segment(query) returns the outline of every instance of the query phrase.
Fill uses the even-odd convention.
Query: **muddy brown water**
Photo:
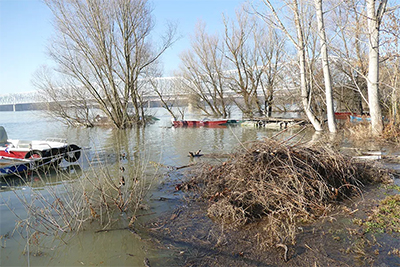
[[[120,165],[133,165],[139,162],[151,162],[143,176],[154,177],[154,171],[150,165],[157,165],[157,179],[145,200],[146,209],[141,213],[150,215],[140,217],[136,225],[137,235],[127,230],[119,230],[96,233],[101,227],[95,223],[89,224],[84,231],[76,233],[66,233],[59,239],[40,237],[39,246],[27,242],[26,235],[19,235],[15,228],[18,220],[30,217],[16,196],[23,195],[28,198],[33,195],[31,190],[40,190],[45,196],[50,188],[56,188],[62,192],[64,181],[58,177],[51,177],[45,182],[33,179],[24,184],[14,180],[12,187],[3,182],[0,194],[0,224],[1,248],[0,266],[144,266],[144,259],[148,259],[152,266],[184,266],[188,264],[203,266],[227,266],[223,262],[236,266],[243,264],[250,266],[264,266],[282,263],[282,253],[280,249],[270,250],[270,261],[257,253],[246,240],[244,232],[236,233],[243,242],[235,246],[235,233],[226,236],[217,225],[213,224],[204,213],[202,206],[187,200],[188,196],[175,190],[175,185],[184,180],[186,168],[177,171],[173,167],[180,167],[203,161],[222,161],[223,159],[210,155],[231,153],[233,149],[244,142],[274,136],[278,131],[264,129],[236,127],[218,128],[170,128],[170,117],[161,110],[154,110],[155,115],[161,120],[143,129],[133,129],[121,131],[104,128],[85,129],[81,128],[68,128],[57,122],[41,116],[40,112],[1,112],[0,125],[5,126],[10,139],[44,139],[48,137],[58,137],[65,138],[70,142],[87,148],[77,170],[73,169],[70,173],[78,181],[90,164],[102,166],[106,165],[117,173]],[[304,235],[299,235],[299,246],[289,248],[290,259],[294,265],[300,262],[307,263],[307,256],[323,260],[322,255],[332,255],[340,251],[333,245],[331,251],[318,253],[307,248],[319,244],[308,240],[320,240],[320,235],[316,226],[305,230]],[[320,138],[312,135],[312,131],[304,131],[293,139],[302,142]],[[369,149],[385,150],[385,153],[396,154],[399,150],[371,145]],[[118,229],[127,224],[128,220],[122,213],[121,218],[113,227]],[[188,152],[200,150],[206,157],[194,158],[188,157]],[[344,143],[348,153],[354,153],[350,142],[342,139],[336,143]],[[299,130],[294,129],[284,133],[279,137],[284,139],[294,135]],[[118,158],[121,153],[127,153],[129,159],[121,162]],[[398,162],[392,162],[390,168],[400,168]],[[397,263],[396,258],[390,261],[381,260],[382,263]],[[251,251],[251,256],[242,253],[246,250]],[[328,238],[324,242],[328,244],[333,241]],[[310,261],[310,266],[314,266],[315,261]]]

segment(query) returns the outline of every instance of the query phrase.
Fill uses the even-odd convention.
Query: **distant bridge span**
[[[16,111],[33,110],[44,109],[46,102],[40,99],[38,91],[30,91],[32,92],[13,93],[0,95],[0,111]],[[188,92],[180,91],[176,91],[177,86],[176,82],[180,82],[180,79],[176,77],[165,77],[153,79],[158,85],[163,94],[163,97],[167,100],[172,99],[179,102],[188,98],[189,94]],[[147,105],[147,107],[157,107],[161,106],[160,98],[151,85],[144,80],[144,82],[141,86],[141,91],[144,92],[144,101]],[[275,97],[280,94],[285,95],[285,92],[292,91],[287,89],[280,88],[275,90]],[[226,90],[225,95],[231,97],[240,98],[242,97],[230,90]],[[97,102],[93,99],[91,102],[96,106]],[[259,89],[259,96],[263,95],[261,89]],[[64,100],[68,102],[68,99]]]
[[[25,92],[23,93],[15,93],[3,95],[0,95],[0,111],[15,111],[38,110],[42,110],[48,103],[44,101],[40,101],[38,97],[38,92]],[[148,107],[160,106],[161,102],[158,95],[148,95],[144,97],[144,101]],[[186,100],[188,96],[184,95],[175,95],[173,96],[164,96],[168,99],[173,97],[174,101],[178,100]],[[94,105],[92,106],[97,106],[97,102],[94,99],[88,102]]]
[[[38,91],[29,91],[31,92],[13,93],[0,95],[0,111],[15,111],[30,110],[43,109],[40,104],[44,104],[47,102],[41,100]],[[173,83],[177,79],[173,77],[168,77],[166,78],[156,78],[155,81],[160,82],[160,85],[163,90],[163,94],[166,99],[182,100],[187,98],[188,94],[183,92],[179,92],[179,94],[173,92],[175,87]],[[154,90],[148,83],[143,83],[141,90],[146,93],[144,97],[144,101],[146,102],[149,107],[154,106],[158,106],[160,101],[159,97]],[[93,99],[91,102],[95,105],[96,101]],[[65,101],[69,101],[66,98]]]

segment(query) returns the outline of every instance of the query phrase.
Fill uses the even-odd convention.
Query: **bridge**
[[[39,102],[37,97],[37,92],[35,91],[30,91],[32,92],[14,93],[0,95],[0,111],[17,111],[28,110],[37,109],[35,108]]]
[[[29,91],[31,92],[13,93],[0,95],[0,111],[16,111],[35,110],[39,110],[44,108],[46,102],[41,99],[39,91]],[[174,100],[182,100],[187,98],[187,94],[173,92],[174,84],[177,79],[173,77],[169,77],[165,78],[157,78],[153,80],[158,83],[159,88],[163,91],[163,95],[166,99],[174,97]],[[152,86],[148,83],[143,83],[141,90],[145,92],[144,101],[148,107],[160,106],[160,99],[158,95],[154,90]],[[60,100],[61,101],[68,101],[68,99]],[[95,103],[94,99],[92,102]]]
[[[13,93],[0,95],[0,111],[15,111],[36,110],[45,109],[47,102],[40,97],[39,91],[30,91],[32,92]],[[157,83],[158,90],[162,92],[163,98],[166,100],[173,99],[175,105],[182,104],[182,101],[187,100],[190,93],[181,90],[177,91],[177,88],[182,88],[182,85],[178,85],[177,83],[181,83],[181,79],[176,77],[163,77],[153,79],[153,82]],[[144,96],[143,99],[147,106],[148,107],[161,107],[161,101],[159,96],[154,89],[154,87],[146,80],[141,80],[144,82],[140,86]],[[282,96],[284,95],[283,91],[291,91],[287,88],[275,88],[275,97]],[[225,93],[226,96],[237,98],[242,98],[233,91],[227,90]],[[96,106],[96,101],[92,100],[93,105]],[[262,92],[259,88],[259,95],[262,96]],[[69,101],[69,99],[59,100],[62,101]]]

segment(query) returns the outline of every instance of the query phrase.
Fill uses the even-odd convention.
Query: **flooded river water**
[[[201,150],[203,154],[220,153],[229,153],[243,142],[274,135],[277,131],[253,128],[236,127],[216,128],[171,128],[170,117],[160,108],[152,111],[159,120],[147,127],[138,129],[118,130],[98,127],[94,128],[72,128],[45,117],[39,112],[0,112],[0,125],[4,126],[10,139],[35,140],[43,140],[49,137],[63,138],[70,142],[86,148],[78,166],[83,173],[90,167],[96,174],[96,166],[103,167],[108,165],[118,178],[119,155],[126,154],[128,160],[123,164],[133,164],[140,161],[151,165],[176,167],[188,165],[192,161],[187,152]],[[39,250],[32,240],[26,241],[27,233],[18,229],[18,222],[30,216],[18,197],[24,196],[26,203],[32,202],[33,192],[40,192],[44,198],[52,198],[51,191],[57,189],[59,193],[66,189],[64,180],[52,176],[45,181],[35,179],[22,183],[15,182],[15,186],[10,186],[3,182],[0,194],[0,206],[1,266],[111,266],[143,266],[143,258],[150,258],[153,266],[166,266],[169,261],[173,265],[173,257],[168,250],[158,250],[150,244],[128,231],[118,231],[95,233],[100,227],[94,223],[82,231],[64,236],[62,242],[40,237],[41,242]],[[160,189],[164,182],[166,169],[158,169],[155,177],[153,171],[149,166],[142,174],[158,178],[146,198],[145,204],[149,207],[146,212],[151,213],[153,217],[171,208],[171,203],[161,203],[153,200],[165,194]],[[295,134],[297,130],[292,130],[283,134],[282,138]],[[170,181],[178,181],[181,177],[168,177]],[[75,182],[79,182],[81,171],[76,176]],[[140,220],[146,220],[148,216],[143,216]]]
[[[173,266],[180,265],[176,258],[176,252],[164,246],[162,250],[149,239],[145,228],[140,226],[166,212],[174,210],[179,200],[184,195],[175,192],[174,185],[182,181],[182,173],[170,171],[197,161],[221,160],[206,155],[230,153],[242,143],[276,135],[280,131],[261,128],[248,128],[239,126],[216,128],[171,128],[170,116],[161,109],[152,109],[153,114],[160,120],[144,128],[120,130],[99,127],[91,128],[72,128],[45,117],[39,112],[0,112],[0,125],[5,127],[10,139],[41,140],[51,137],[64,138],[69,142],[85,148],[79,163],[72,166],[61,163],[62,174],[67,173],[68,179],[58,173],[50,175],[43,179],[33,176],[25,182],[1,180],[0,199],[0,266],[144,266],[144,259],[149,259],[152,266]],[[122,218],[106,228],[115,230],[98,232],[105,228],[96,222],[86,222],[83,231],[69,231],[59,236],[32,235],[33,230],[25,229],[26,225],[18,223],[31,217],[29,205],[37,201],[37,196],[43,197],[43,201],[53,202],[56,197],[53,192],[67,195],[74,184],[79,185],[85,175],[95,181],[106,172],[112,179],[119,180],[121,165],[130,170],[140,166],[141,170],[136,175],[152,181],[150,189],[143,202],[145,207],[135,225],[137,235],[125,229],[129,219],[125,213],[118,213],[114,219]],[[316,137],[311,130],[304,130],[294,138],[306,142]],[[384,148],[370,144],[369,150],[382,150],[386,153],[397,154],[398,149]],[[278,135],[282,140],[297,134],[300,128],[295,128]],[[188,151],[199,151],[206,156],[196,159],[188,157]],[[349,143],[340,140],[339,144],[351,147]],[[399,164],[395,163],[390,168],[399,170]],[[398,178],[394,183],[399,185]],[[169,201],[159,201],[166,198]],[[27,236],[32,237],[27,242]]]

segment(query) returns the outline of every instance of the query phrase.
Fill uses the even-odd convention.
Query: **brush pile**
[[[357,163],[348,158],[325,147],[313,148],[291,145],[270,139],[248,143],[236,151],[228,161],[218,166],[207,165],[189,182],[190,187],[196,187],[199,191],[201,198],[210,201],[208,212],[209,217],[223,224],[225,228],[235,228],[247,225],[251,222],[262,222],[263,230],[260,234],[265,245],[294,243],[298,224],[302,222],[308,222],[327,214],[330,208],[331,204],[360,193],[360,187],[368,183],[380,180],[382,176],[373,168],[361,163]]]

